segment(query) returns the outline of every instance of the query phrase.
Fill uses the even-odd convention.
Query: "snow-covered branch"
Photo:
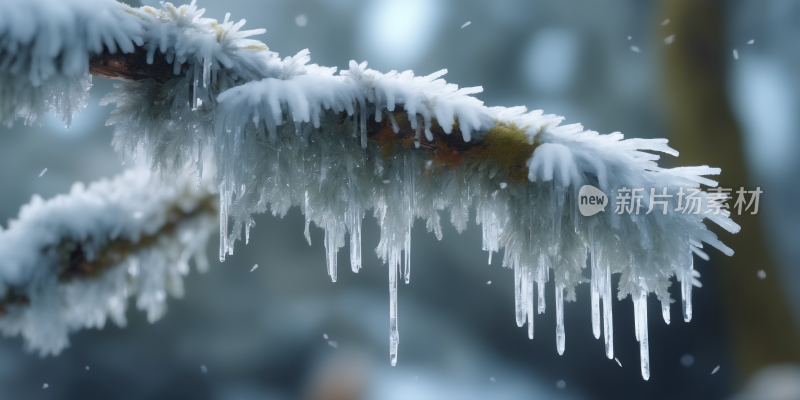
[[[67,13],[38,15],[52,1],[36,0],[22,19],[35,28],[2,19],[10,5],[0,5],[0,118],[8,124],[18,116],[34,122],[43,111],[60,112],[68,119],[85,99],[91,55],[121,53],[145,58],[147,65],[170,64],[174,75],[122,82],[102,103],[118,105],[109,123],[115,125],[114,148],[125,158],[145,149],[155,170],[176,170],[194,162],[200,182],[204,155],[212,154],[217,170],[214,181],[220,195],[220,259],[233,252],[233,243],[253,226],[252,214],[269,210],[283,216],[292,205],[299,205],[307,220],[324,229],[328,275],[337,280],[336,255],[349,233],[352,270],[361,268],[361,222],[366,210],[373,209],[382,231],[376,254],[389,265],[390,295],[390,353],[393,364],[397,355],[397,279],[401,272],[407,284],[410,278],[410,231],[416,218],[425,219],[428,229],[441,238],[440,211],[449,210],[451,223],[460,231],[466,228],[472,206],[483,229],[483,248],[491,253],[504,249],[503,265],[515,269],[517,324],[527,323],[532,338],[535,298],[539,314],[545,310],[544,283],[554,279],[559,353],[564,352],[563,300],[575,300],[575,286],[589,280],[582,275],[590,254],[593,328],[596,337],[600,335],[601,298],[607,357],[613,358],[610,274],[621,273],[618,298],[633,297],[644,378],[649,378],[646,297],[654,292],[669,323],[670,277],[680,280],[684,319],[691,320],[691,290],[696,278],[692,259],[704,242],[731,256],[733,252],[703,225],[706,218],[733,233],[739,230],[726,209],[712,213],[713,200],[699,185],[717,186],[704,176],[720,174],[719,169],[707,167],[661,169],[656,152],[677,156],[664,139],[624,139],[621,133],[601,135],[578,124],[559,126],[564,118],[522,108],[487,107],[472,95],[482,88],[460,88],[441,79],[446,70],[420,77],[411,71],[380,73],[354,61],[343,71],[311,64],[307,49],[282,60],[262,43],[247,38],[262,31],[239,31],[244,22],[206,20],[195,5],[129,8],[109,0],[92,0],[91,16],[76,0],[66,1]],[[578,213],[579,190],[586,185],[593,185],[611,198],[631,188],[670,194],[696,189],[697,212],[616,213],[611,210],[587,217]],[[681,210],[681,200],[675,196],[657,203],[672,210]],[[109,62],[98,62],[105,75],[134,79],[108,72]],[[636,203],[646,209],[652,204],[646,196]],[[97,28],[69,30],[84,23]],[[138,61],[124,61],[126,71]],[[53,32],[64,38],[54,41]]]
[[[146,311],[151,323],[160,318],[166,310],[166,293],[180,298],[183,293],[182,276],[189,272],[188,262],[193,258],[199,271],[209,268],[204,253],[209,235],[216,225],[216,202],[206,190],[195,189],[193,179],[186,178],[161,182],[144,170],[130,170],[110,181],[104,180],[89,185],[75,184],[68,195],[60,195],[46,201],[37,196],[22,208],[17,219],[10,221],[8,229],[0,231],[0,330],[7,335],[22,335],[28,347],[42,354],[57,354],[68,345],[68,332],[84,328],[102,328],[108,317],[122,327],[126,322],[125,313],[128,297],[136,297],[137,308]]]

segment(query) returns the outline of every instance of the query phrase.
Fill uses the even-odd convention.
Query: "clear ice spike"
[[[689,270],[684,272],[681,281],[681,290],[684,321],[686,322],[690,322],[692,317],[692,280],[693,260]]]
[[[670,325],[670,304],[667,302],[662,302],[662,315],[666,324]]]
[[[352,271],[356,273],[361,269],[361,258],[362,254],[361,245],[361,219],[360,210],[356,211],[352,211],[350,216],[353,220],[351,221],[350,242],[350,255]]]
[[[643,290],[635,301],[635,310],[636,314],[635,318],[637,322],[637,335],[639,339],[641,368],[642,375],[645,380],[649,380],[650,375],[649,354],[649,345],[647,321],[647,291]]]
[[[305,204],[304,210],[305,222],[304,235],[309,245],[311,245],[310,228],[311,216],[311,212],[309,209],[309,202],[308,191],[305,191],[304,198],[304,206]]]
[[[525,296],[526,310],[528,330],[528,335],[531,340],[534,338],[534,324],[533,320],[534,314],[534,286],[533,267],[528,267],[525,276],[526,292]]]
[[[539,267],[538,272],[537,282],[538,286],[537,290],[538,296],[538,313],[541,314],[545,312],[546,303],[545,302],[545,284],[547,280],[546,276],[547,272],[547,266],[543,265]]]
[[[408,226],[408,230],[406,231],[406,235],[404,243],[405,247],[404,252],[404,263],[405,261],[404,270],[404,278],[405,284],[409,284],[410,280],[410,257],[411,235],[411,226],[413,220],[409,219]]]
[[[565,336],[564,321],[563,298],[563,284],[557,283],[555,290],[556,313],[557,323],[556,335],[557,343],[557,348],[559,355],[563,355],[565,347]]]
[[[614,359],[613,340],[613,325],[612,302],[610,271],[610,266],[606,266],[604,269],[604,280],[602,293],[603,315],[603,319],[604,335],[606,354],[609,359]]]
[[[227,203],[228,193],[226,189],[226,184],[224,179],[219,187],[220,199],[219,213],[220,225],[220,234],[219,255],[219,259],[222,263],[224,261],[227,248],[227,224],[228,220],[227,215]]]
[[[391,365],[395,367],[397,360],[397,349],[399,341],[399,336],[397,326],[397,273],[398,261],[396,257],[390,257],[389,264],[389,278],[390,300],[390,353]]]
[[[338,247],[335,241],[335,233],[329,231],[329,229],[325,229],[325,236],[324,241],[326,252],[327,269],[328,273],[332,280],[332,282],[336,282],[337,278],[337,263]]]
[[[591,269],[591,280],[590,284],[591,296],[591,307],[592,329],[595,338],[599,339],[600,335],[600,313],[599,309],[600,295],[600,289],[601,279],[599,270],[597,266],[593,255],[590,250],[589,254]]]
[[[515,300],[515,308],[516,322],[518,327],[522,327],[525,322],[525,314],[523,294],[523,269],[518,260],[514,264],[514,278]]]
[[[196,187],[199,189],[201,186],[203,171],[203,158],[202,154],[203,146],[200,142],[198,145],[198,158],[196,162],[196,168],[197,172],[196,177]]]

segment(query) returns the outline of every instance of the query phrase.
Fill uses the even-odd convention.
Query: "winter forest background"
[[[524,106],[560,115],[601,133],[620,131],[630,137],[666,137],[681,154],[678,164],[722,166],[722,183],[744,181],[763,190],[757,223],[762,234],[743,224],[747,245],[737,247],[726,232],[720,237],[737,251],[733,259],[752,260],[752,269],[721,268],[722,254],[714,253],[710,262],[695,261],[705,286],[694,291],[694,318],[689,324],[674,318],[670,326],[661,323],[657,301],[649,302],[651,379],[641,380],[630,301],[614,302],[618,364],[605,358],[602,347],[591,335],[588,285],[578,286],[578,301],[564,305],[569,342],[563,357],[555,353],[554,309],[541,316],[533,342],[513,322],[513,272],[500,267],[498,257],[487,267],[474,217],[462,235],[444,223],[444,239],[437,243],[418,220],[413,230],[415,280],[400,287],[403,342],[399,364],[391,368],[386,353],[386,267],[372,254],[379,234],[370,211],[364,222],[364,267],[358,275],[343,270],[335,284],[324,273],[325,258],[321,230],[312,228],[312,247],[303,239],[303,218],[296,207],[283,219],[259,213],[249,246],[239,245],[223,264],[213,261],[209,273],[188,275],[184,299],[170,299],[168,315],[151,325],[143,312],[130,311],[128,327],[81,331],[71,336],[72,346],[56,357],[43,358],[24,352],[21,338],[0,340],[0,390],[5,398],[187,398],[200,399],[377,398],[559,398],[572,399],[617,398],[729,398],[744,389],[747,379],[769,362],[800,361],[798,336],[789,337],[790,347],[770,348],[784,339],[759,334],[760,325],[749,320],[755,314],[774,319],[792,336],[800,313],[800,275],[799,210],[796,206],[800,115],[796,111],[800,103],[800,4],[788,0],[708,2],[691,14],[672,15],[678,7],[634,1],[452,1],[328,0],[304,1],[207,0],[199,4],[210,18],[248,19],[245,29],[267,28],[267,34],[256,37],[284,57],[308,47],[314,64],[344,68],[352,58],[380,71],[413,69],[418,76],[448,68],[447,80],[462,87],[484,86],[478,98],[491,106]],[[41,126],[1,127],[0,154],[0,221],[13,218],[34,193],[47,198],[67,192],[74,181],[91,182],[124,170],[110,145],[112,128],[103,126],[114,106],[98,107],[99,99],[112,90],[112,82],[95,77],[89,105],[66,132],[60,119],[50,118]],[[681,32],[684,23],[719,35],[718,59],[701,60],[696,76],[713,76],[697,87],[677,84],[681,42],[697,32]],[[732,126],[725,144],[693,153],[704,132],[681,107],[690,105],[700,91],[716,89],[721,100],[713,113],[703,114],[703,124]],[[764,290],[790,306],[758,300]],[[209,260],[216,260],[214,239],[208,247]],[[739,140],[743,155],[728,150]],[[760,268],[768,272],[763,281],[755,274]],[[346,265],[347,251],[340,252],[340,264]]]

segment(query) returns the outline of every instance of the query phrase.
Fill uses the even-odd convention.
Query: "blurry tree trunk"
[[[727,58],[732,57],[732,50],[725,46],[723,17],[724,5],[722,1],[675,0],[661,2],[659,20],[670,18],[669,34],[675,34],[674,43],[663,46],[665,94],[671,131],[669,136],[674,148],[680,152],[682,163],[690,165],[708,165],[721,168],[720,187],[733,189],[734,200],[728,202],[734,215],[732,217],[742,228],[740,233],[732,235],[720,229],[714,229],[724,242],[737,252],[733,257],[715,257],[713,263],[730,335],[739,378],[748,378],[759,369],[769,364],[800,361],[800,337],[774,267],[774,260],[765,245],[758,215],[750,215],[750,210],[739,217],[733,209],[737,191],[741,186],[753,191],[758,184],[749,180],[742,147],[742,134],[731,109],[726,91],[726,70]],[[767,279],[757,279],[757,270],[766,270]]]

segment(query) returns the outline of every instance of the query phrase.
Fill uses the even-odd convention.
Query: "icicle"
[[[635,315],[637,334],[640,346],[640,353],[641,369],[642,375],[645,380],[649,380],[650,375],[649,356],[649,345],[647,321],[647,306],[646,302],[647,298],[647,290],[641,290],[640,294],[634,303],[636,315]]]
[[[557,328],[556,332],[557,344],[557,348],[559,355],[563,355],[565,347],[565,332],[564,325],[563,292],[563,284],[558,282],[557,282],[555,286],[555,298],[556,308]]]
[[[394,117],[392,112],[389,112],[388,115],[390,121],[392,126],[393,131],[395,134],[399,133],[399,126]]]
[[[359,198],[356,189],[353,184],[352,179],[352,174],[348,178],[349,202],[348,210],[346,213],[346,223],[348,226],[350,234],[350,251],[351,269],[356,274],[360,269],[362,264],[361,233],[361,229],[363,214],[358,200]],[[352,172],[350,169],[348,172]]]
[[[609,359],[614,358],[613,343],[613,320],[612,307],[611,284],[611,279],[610,266],[606,266],[604,269],[605,273],[603,278],[602,289],[603,319],[604,335],[606,354]]]
[[[639,302],[637,296],[634,295],[632,298],[634,307],[634,312],[635,320],[634,318],[635,328],[635,337],[637,341],[640,341],[640,330],[639,307]]]
[[[397,360],[397,349],[399,342],[399,337],[397,323],[397,277],[398,273],[397,269],[399,262],[398,257],[399,259],[399,250],[393,248],[390,250],[389,263],[389,278],[390,300],[390,353],[391,365],[395,367]]]
[[[404,259],[405,263],[404,270],[404,276],[405,284],[409,284],[410,280],[410,252],[411,236],[411,232],[412,218],[409,218],[408,226],[404,242]]]
[[[682,297],[683,313],[685,322],[691,321],[692,315],[692,281],[693,259],[688,270],[683,272],[681,282],[681,293]]]
[[[415,135],[414,139],[415,143],[419,143],[420,141],[422,131],[424,128],[424,121],[422,115],[415,115],[416,120]],[[433,141],[433,135],[429,129],[425,129],[425,136],[428,141]]]
[[[367,148],[367,107],[365,104],[361,104],[360,111],[360,118],[361,140],[361,147],[365,149]]]
[[[670,303],[668,302],[662,302],[662,315],[666,324],[670,325]]]
[[[219,258],[221,262],[225,260],[225,254],[227,250],[227,216],[228,194],[226,187],[226,182],[223,178],[219,188],[220,200],[219,210],[220,224],[220,237]]]
[[[545,312],[546,303],[545,302],[545,283],[547,282],[549,273],[548,268],[546,264],[542,263],[538,270],[538,275],[537,279],[538,287],[538,313],[541,314]],[[544,259],[544,257],[540,257],[540,261]]]
[[[355,205],[351,205],[351,209],[349,214],[350,222],[350,255],[352,271],[356,273],[360,270],[362,264],[361,257],[362,253],[361,246],[361,228],[362,218],[360,210]]]
[[[529,266],[526,268],[525,279],[526,290],[525,297],[525,306],[527,318],[528,329],[528,333],[529,339],[534,339],[534,323],[533,319],[534,313],[534,302],[533,298],[534,294],[534,285],[533,268]]]
[[[353,130],[352,137],[354,138],[358,137],[358,124],[356,120],[357,116],[357,112],[354,108],[353,113],[353,115],[351,117],[353,124]]]
[[[601,286],[601,279],[595,256],[590,249],[589,254],[591,273],[591,280],[590,284],[591,296],[591,310],[592,328],[595,338],[599,339],[600,335],[600,314],[599,307]]]
[[[523,295],[523,268],[519,261],[519,256],[516,255],[513,262],[514,274],[515,305],[516,324],[521,328],[525,322],[525,311],[523,303],[524,302]]]
[[[245,224],[245,229],[246,245],[249,244],[249,233],[251,226],[254,226],[254,222],[252,218],[253,217],[248,217],[248,221],[246,225]]]
[[[193,75],[192,90],[192,111],[196,111],[198,108],[197,100],[198,100],[197,94],[197,90],[199,79],[200,74],[196,64],[193,67],[194,77]]]
[[[311,245],[310,231],[311,213],[309,209],[309,200],[308,191],[305,191],[304,197],[305,227],[304,231],[304,235],[309,245]]]
[[[199,143],[198,146],[198,158],[196,164],[197,173],[196,182],[196,186],[198,189],[201,187],[203,168],[203,157],[202,153],[203,149],[203,145]]]
[[[405,154],[404,157],[404,169],[403,194],[405,205],[405,210],[408,220],[404,246],[405,260],[404,275],[405,283],[408,284],[410,280],[410,258],[411,236],[411,229],[413,224],[414,206],[415,208],[414,199],[415,190],[414,181],[414,167],[413,162],[409,160],[409,155]]]
[[[328,274],[331,278],[332,282],[336,282],[337,278],[337,261],[338,247],[336,241],[336,233],[332,232],[330,228],[325,228],[325,234],[324,243],[326,251],[326,258]]]
[[[211,69],[211,65],[212,65],[210,61],[208,61],[208,58],[204,58],[203,63],[203,88],[207,88],[210,81]]]
[[[483,207],[480,212],[482,216],[480,222],[482,226],[483,244],[483,250],[489,251],[488,264],[491,265],[492,257],[493,253],[499,249],[499,239],[500,229],[498,226],[497,215],[487,207]]]
[[[554,210],[553,221],[553,231],[552,236],[553,244],[551,247],[551,254],[555,257],[557,257],[560,246],[560,240],[562,216],[562,211],[565,198],[563,189],[560,185],[556,185],[554,180],[554,190],[556,194],[551,196],[551,206]]]

